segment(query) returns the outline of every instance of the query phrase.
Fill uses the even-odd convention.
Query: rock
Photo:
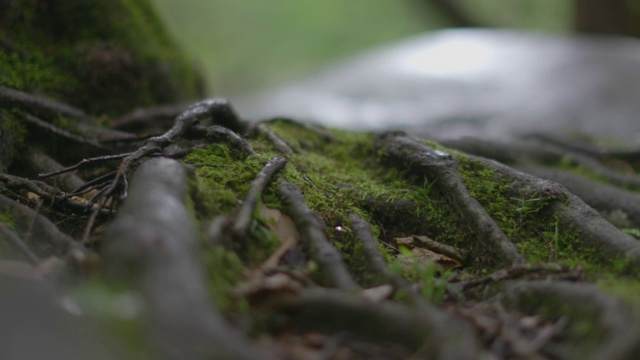
[[[252,119],[282,116],[314,121],[327,126],[364,130],[400,129],[435,138],[453,138],[473,136],[489,139],[503,138],[533,131],[579,133],[615,138],[631,142],[640,142],[640,127],[636,118],[640,111],[640,41],[628,38],[545,35],[503,30],[470,29],[434,32],[375,50],[331,67],[325,71],[300,81],[233,100],[243,117]]]

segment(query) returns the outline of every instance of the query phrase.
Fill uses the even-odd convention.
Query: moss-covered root
[[[566,190],[562,185],[520,172],[504,165],[491,160],[479,159],[492,168],[499,172],[503,176],[512,180],[512,190],[522,196],[551,196],[559,200],[554,202],[551,209],[558,217],[561,224],[567,228],[576,230],[581,234],[580,241],[584,248],[595,248],[602,258],[611,257],[628,260],[640,267],[640,243],[636,239],[620,230],[604,219],[592,208],[583,202],[580,198]]]
[[[538,164],[549,164],[553,166],[574,167],[604,180],[608,183],[625,188],[640,189],[640,176],[619,171],[619,169],[613,169],[607,166],[606,162],[618,164],[638,162],[638,149],[611,151],[601,149],[597,150],[585,145],[574,145],[570,139],[556,139],[552,142],[524,139],[508,142],[491,141],[479,139],[465,139],[458,140],[440,140],[441,145],[460,150],[468,153],[493,159],[515,167],[528,166],[533,163]],[[544,138],[550,138],[546,134]]]
[[[305,204],[302,194],[298,188],[294,185],[281,179],[282,184],[279,188],[279,194],[283,199],[286,206],[286,211],[293,220],[301,236],[301,240],[312,258],[318,265],[323,278],[320,280],[327,285],[345,289],[358,289],[359,287],[351,275],[339,252],[331,244],[328,240],[325,233],[326,226],[323,220]]]
[[[427,306],[419,311],[390,302],[374,303],[357,295],[326,289],[315,289],[306,291],[298,296],[280,304],[282,313],[290,316],[290,320],[299,331],[309,331],[333,334],[346,331],[377,343],[392,343],[401,344],[418,353],[420,358],[435,359],[478,359],[483,356],[474,334],[468,326],[459,320],[435,308]]]
[[[438,184],[440,191],[448,197],[455,207],[463,216],[465,220],[477,235],[480,240],[495,250],[499,258],[508,264],[514,265],[526,262],[515,245],[511,242],[491,217],[477,200],[471,196],[458,169],[459,162],[453,155],[439,150],[435,150],[416,139],[402,134],[390,133],[379,137],[376,145],[384,159],[395,165],[407,170],[411,176],[417,176],[421,179],[428,179]]]
[[[570,192],[576,195],[591,207],[595,208],[598,212],[617,226],[625,228],[640,228],[640,193],[597,181],[566,170],[541,167],[528,167],[521,170],[527,173],[563,184]],[[621,216],[616,217],[616,214],[624,214]]]
[[[378,243],[374,238],[370,225],[356,214],[351,214],[351,227],[354,233],[355,239],[362,247],[362,252],[366,260],[367,268],[370,272],[379,278],[387,281],[392,284],[396,291],[402,291],[407,293],[409,302],[413,305],[418,307],[424,305],[424,299],[412,289],[408,281],[400,275],[390,271],[386,261],[383,256],[378,247]]]
[[[273,157],[256,176],[253,182],[251,183],[247,197],[238,211],[235,222],[232,227],[232,231],[234,235],[239,237],[247,235],[255,212],[263,192],[264,192],[267,185],[276,173],[282,169],[286,163],[286,159],[279,157]]]
[[[107,272],[116,276],[115,280],[130,279],[135,280],[131,286],[140,289],[144,297],[151,322],[149,332],[157,358],[177,358],[200,359],[210,358],[239,359],[265,359],[270,358],[254,350],[249,340],[231,328],[227,327],[218,311],[212,307],[207,294],[205,276],[196,251],[198,238],[194,222],[185,204],[189,190],[187,173],[185,167],[174,160],[160,158],[144,162],[136,172],[132,181],[130,194],[106,237],[107,247],[104,252],[104,260]]]
[[[564,339],[563,344],[555,344],[552,340],[542,350],[553,358],[590,359],[635,359],[640,351],[640,329],[638,316],[625,304],[613,297],[605,295],[594,285],[564,282],[531,281],[508,283],[501,293],[500,297],[507,308],[516,309],[528,315],[539,315],[547,322],[567,322],[559,335]]]

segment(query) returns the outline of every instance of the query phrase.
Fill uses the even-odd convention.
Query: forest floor
[[[92,358],[359,359],[574,359],[632,359],[640,348],[638,268],[640,264],[639,149],[599,144],[593,139],[535,134],[505,143],[470,140],[436,143],[399,132],[374,134],[328,129],[287,119],[275,119],[259,123],[243,122],[224,99],[205,100],[194,104],[150,108],[110,119],[108,125],[74,107],[3,86],[0,95],[3,108],[3,171],[0,175],[0,255],[1,291],[5,300],[0,313],[12,320],[2,326],[16,340],[1,346],[9,357],[79,358],[90,353]],[[42,336],[41,347],[27,345]]]

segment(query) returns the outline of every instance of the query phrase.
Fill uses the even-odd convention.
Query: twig
[[[164,134],[148,139],[142,147],[124,157],[117,170],[113,179],[110,184],[101,191],[96,199],[97,205],[92,212],[86,224],[82,240],[83,243],[88,243],[89,237],[98,213],[104,206],[107,202],[108,198],[113,197],[118,193],[120,199],[126,198],[128,185],[127,180],[128,175],[141,159],[147,156],[158,153],[163,149],[182,136],[194,125],[198,122],[220,111],[219,107],[229,107],[228,102],[223,99],[209,99],[197,103],[193,105],[177,117],[173,127]]]
[[[39,181],[35,181],[12,175],[0,173],[0,181],[12,188],[26,190],[53,202],[61,202],[80,212],[84,213],[87,209],[93,207],[94,211],[96,208],[94,205],[87,201],[69,197],[59,189]],[[107,215],[109,212],[98,211],[98,215]]]
[[[38,174],[38,177],[42,179],[54,176],[71,171],[73,171],[80,168],[93,163],[105,161],[115,160],[125,158],[133,153],[124,153],[120,154],[100,156],[91,158],[86,158],[71,166],[53,172]]]
[[[525,264],[523,265],[519,265],[504,269],[501,269],[489,275],[476,279],[463,282],[460,284],[463,291],[465,291],[479,286],[483,286],[493,282],[494,283],[510,279],[516,279],[531,273],[543,272],[544,273],[565,273],[569,271],[569,267],[558,264]]]

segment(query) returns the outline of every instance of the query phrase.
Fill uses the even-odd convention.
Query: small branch
[[[42,179],[58,175],[68,172],[76,170],[85,166],[91,164],[98,162],[114,160],[125,158],[133,153],[121,153],[123,154],[109,155],[82,159],[81,161],[73,165],[53,172],[38,174],[38,176]]]
[[[470,280],[459,283],[456,284],[462,287],[462,291],[467,291],[473,288],[503,281],[517,279],[532,273],[555,274],[566,273],[570,270],[567,266],[558,264],[526,264],[522,265],[519,265],[504,269],[501,269],[489,275],[481,277],[477,279]]]

